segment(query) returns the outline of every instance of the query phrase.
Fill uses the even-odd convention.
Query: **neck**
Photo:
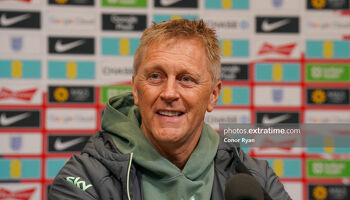
[[[180,169],[183,170],[189,158],[196,147],[200,138],[202,130],[202,128],[199,129],[201,130],[197,130],[196,133],[190,135],[190,136],[183,139],[179,141],[157,141],[152,135],[145,133],[144,133],[152,145],[156,150],[159,154],[168,160]]]

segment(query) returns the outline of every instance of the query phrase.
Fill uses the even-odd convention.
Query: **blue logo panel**
[[[48,78],[51,79],[82,79],[82,80],[86,79],[90,80],[95,78],[95,66],[94,62],[78,61],[76,62],[72,61],[68,62],[64,61],[49,61],[48,64]]]
[[[218,100],[217,105],[229,106],[230,105],[249,105],[250,103],[250,92],[249,87],[239,87],[223,86]]]
[[[22,179],[38,179],[42,177],[40,177],[41,167],[41,160],[39,159],[0,159],[0,180],[10,180],[15,179],[13,180]]]
[[[342,40],[322,40],[324,41],[318,40],[309,40],[307,41],[306,42],[306,57],[308,58],[312,58],[333,59],[346,59],[350,58],[350,41]]]
[[[220,9],[237,10],[248,10],[249,8],[249,0],[218,0],[206,0],[205,3],[205,7],[208,9]]]
[[[306,141],[307,153],[316,154],[326,154],[324,153],[333,154],[349,154],[350,152],[349,142],[350,140],[350,136],[336,135],[332,136],[308,136],[306,137]]]
[[[255,81],[260,82],[300,82],[300,64],[296,63],[257,63],[255,66]]]
[[[34,79],[40,79],[41,77],[41,63],[40,61],[30,60],[0,60],[0,78],[13,78]]]
[[[133,56],[138,46],[139,46],[140,40],[136,38],[102,38],[102,55],[106,55],[125,56]]]
[[[268,162],[270,167],[272,167],[277,176],[278,176],[281,178],[301,178],[301,160],[299,159],[267,159]]]
[[[193,20],[197,20],[199,19],[198,16],[192,15],[154,15],[153,20],[154,21],[157,23],[165,21],[168,21],[172,19],[181,19],[179,18],[184,19]]]
[[[219,40],[219,42],[221,49],[221,55],[224,57],[249,57],[249,40],[235,40],[221,39],[223,40]]]
[[[55,177],[64,165],[66,162],[68,158],[66,159],[47,159],[46,162],[46,178],[48,178],[50,179]]]

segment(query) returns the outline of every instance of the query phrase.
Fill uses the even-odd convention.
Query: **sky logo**
[[[192,15],[154,15],[153,20],[154,21],[157,23],[159,23],[165,21],[180,19],[197,20],[199,19],[198,16]]]
[[[224,57],[249,57],[249,41],[247,40],[230,40],[224,39],[219,41],[221,49],[221,55]]]
[[[94,62],[78,61],[79,62],[69,61],[70,62],[62,61],[49,61],[48,64],[48,75],[49,79],[72,79],[70,80],[79,79],[86,79],[91,80],[95,78],[95,66]]]
[[[27,60],[23,61],[17,60],[0,60],[0,78],[14,78],[35,79],[40,79],[41,77],[41,62],[39,61]]]
[[[323,40],[325,41],[317,40],[309,40],[307,41],[306,42],[306,57],[309,58],[316,58],[337,59],[343,59],[350,58],[350,41],[340,40]]]
[[[136,38],[102,38],[102,55],[107,55],[126,56],[130,56],[134,55],[135,52],[138,46],[139,46],[140,40]]]
[[[205,3],[205,7],[208,9],[221,9],[244,10],[248,10],[249,8],[249,0],[218,0],[220,1],[214,0],[206,0]]]
[[[278,176],[281,178],[300,178],[301,176],[301,160],[297,159],[267,159],[267,160],[269,164],[273,169],[277,176]]]
[[[300,64],[296,63],[259,63],[255,65],[255,80],[258,82],[299,82],[300,80]]]
[[[237,87],[223,86],[222,89],[222,91],[219,97],[219,99],[217,105],[227,106],[228,105],[249,105],[250,103],[250,92],[249,87]]]

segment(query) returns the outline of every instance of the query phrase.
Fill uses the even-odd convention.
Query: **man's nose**
[[[161,99],[168,103],[172,102],[178,99],[179,98],[178,87],[176,83],[176,79],[174,78],[169,77],[166,82],[164,86],[160,95]]]

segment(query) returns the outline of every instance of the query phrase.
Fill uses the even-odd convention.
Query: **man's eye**
[[[151,74],[151,78],[154,79],[158,79],[160,77],[159,74]]]
[[[189,82],[193,80],[189,77],[187,76],[183,76],[185,77],[182,77],[182,81],[187,82]]]

